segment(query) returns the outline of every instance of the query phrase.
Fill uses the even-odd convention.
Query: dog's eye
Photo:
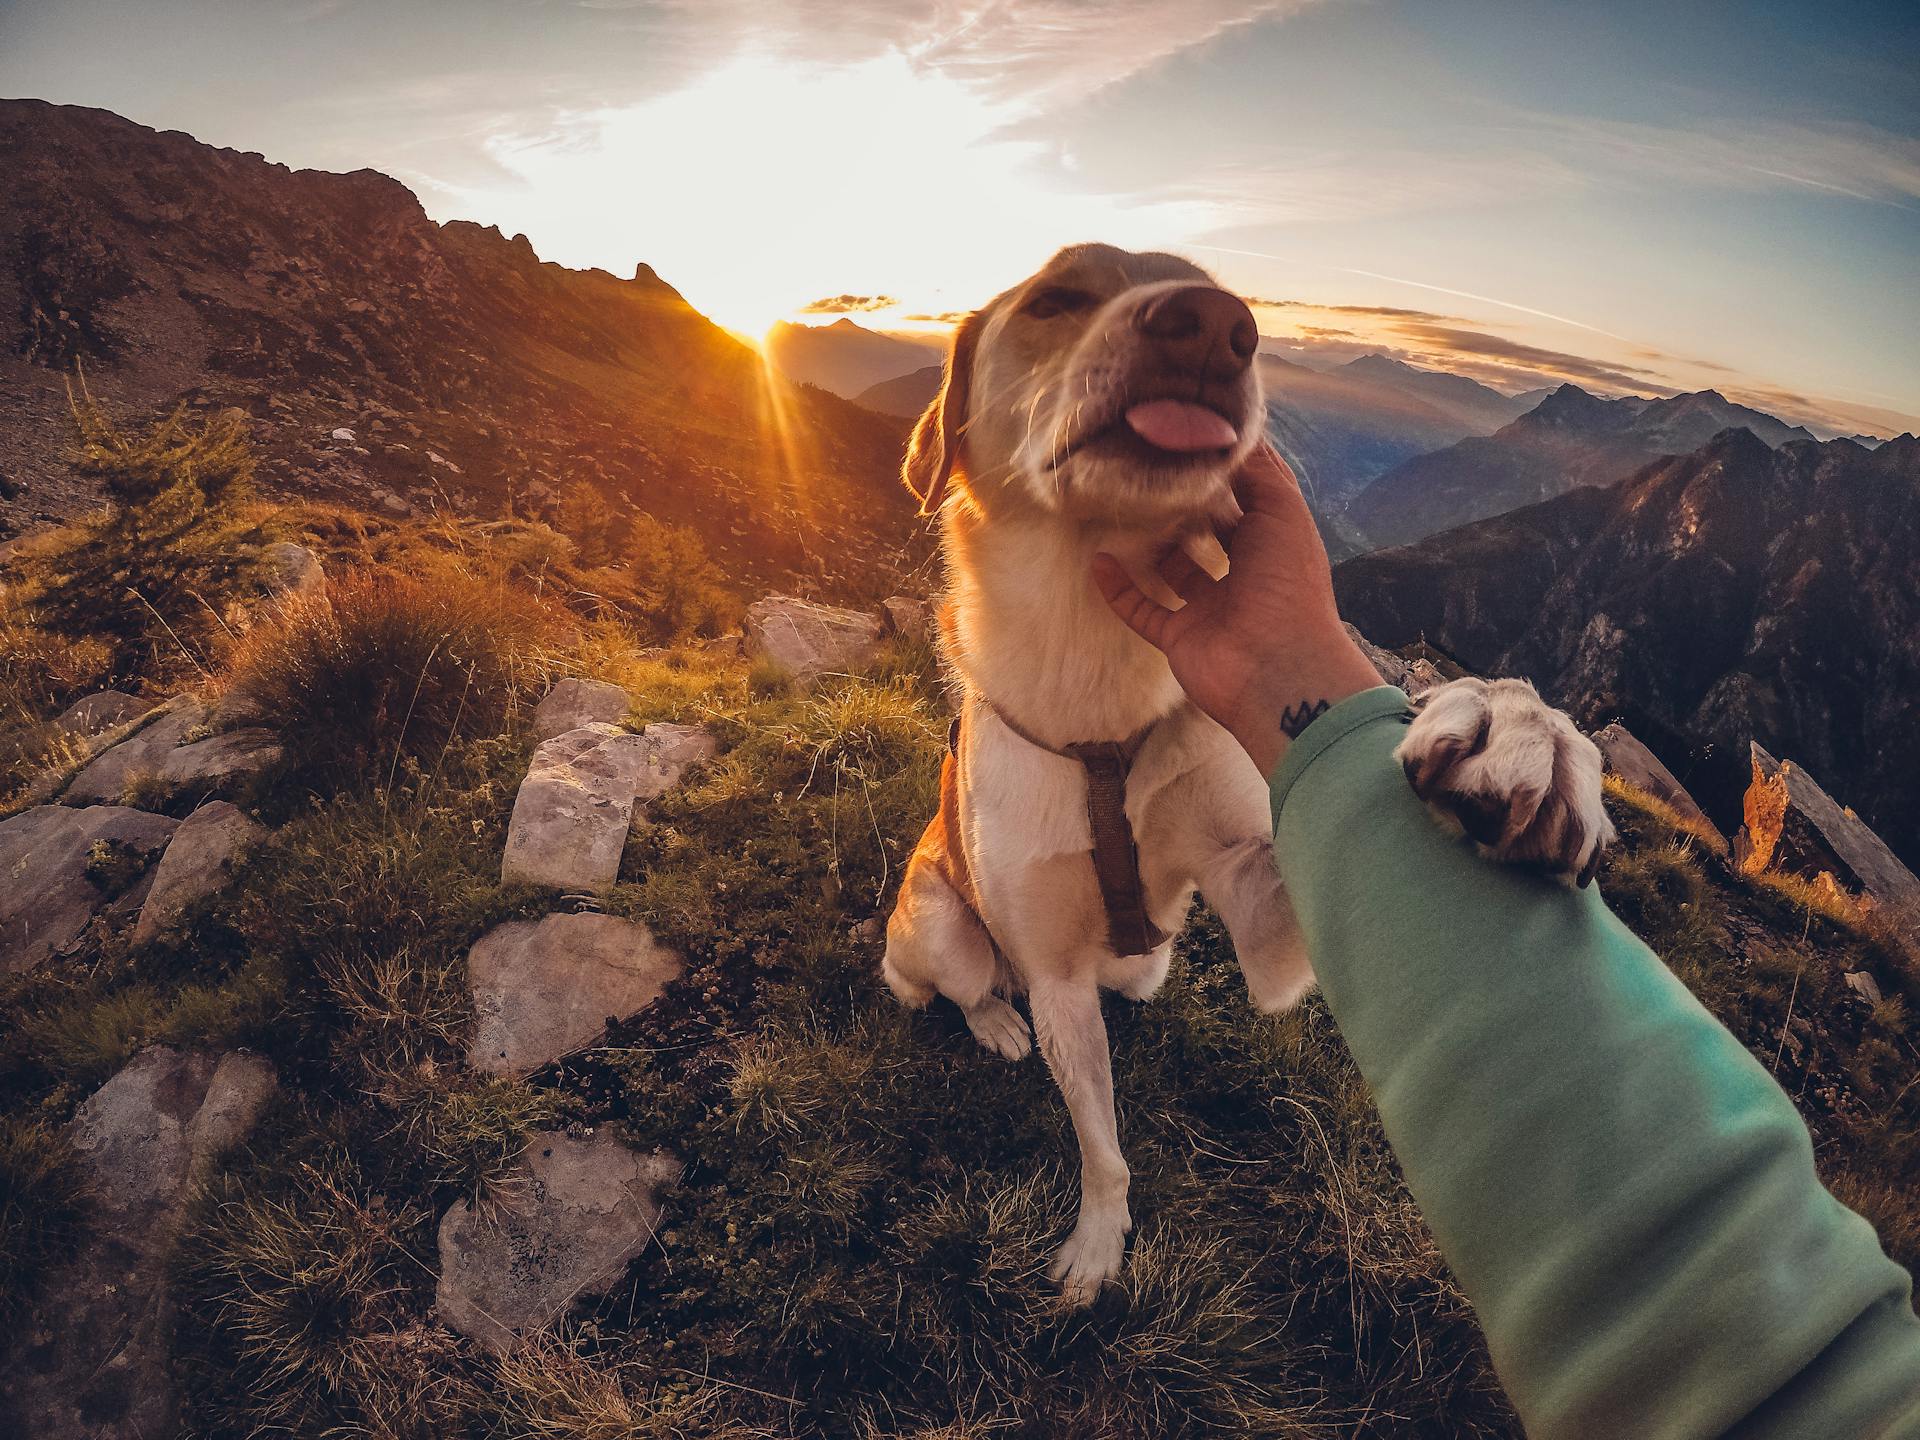
[[[1087,292],[1067,287],[1055,286],[1042,289],[1029,298],[1022,308],[1023,313],[1032,318],[1045,319],[1086,309],[1095,303],[1095,297]]]

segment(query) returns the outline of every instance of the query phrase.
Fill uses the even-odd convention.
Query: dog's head
[[[1189,261],[1159,253],[1135,254],[1104,245],[1079,245],[1058,252],[1037,274],[972,314],[956,331],[941,392],[918,422],[902,473],[928,515],[938,510],[956,473],[981,507],[1028,506],[1078,518],[1147,523],[1208,509],[1222,501],[1232,473],[1259,442],[1265,414],[1253,359],[1259,335],[1249,308]]]

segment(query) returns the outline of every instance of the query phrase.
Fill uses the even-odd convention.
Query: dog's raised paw
[[[1534,866],[1588,884],[1615,834],[1602,800],[1600,752],[1565,714],[1547,705],[1526,681],[1468,679],[1457,680],[1430,692],[1396,753],[1415,792],[1501,862]]]
[[[1013,1005],[997,996],[989,995],[963,1013],[970,1030],[984,1048],[1010,1061],[1022,1061],[1032,1050],[1032,1037],[1027,1022]]]

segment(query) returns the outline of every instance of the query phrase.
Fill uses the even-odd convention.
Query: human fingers
[[[1111,609],[1127,626],[1157,648],[1164,648],[1167,628],[1174,617],[1173,612],[1160,605],[1139,588],[1117,559],[1103,552],[1095,555],[1092,568],[1096,586]]]
[[[1178,596],[1189,601],[1206,592],[1219,582],[1183,548],[1177,546],[1160,560],[1156,568],[1160,576]]]

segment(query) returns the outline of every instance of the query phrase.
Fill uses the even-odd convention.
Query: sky
[[[933,331],[1031,271],[1058,245],[1088,239],[1187,253],[1253,302],[1274,350],[1322,365],[1375,350],[1517,390],[1569,379],[1606,394],[1710,388],[1828,432],[1920,430],[1920,5],[1546,0],[354,0],[0,0],[0,94],[85,104],[300,167],[385,170],[413,188],[435,219],[468,218],[527,235],[544,259],[627,274],[644,260],[714,319],[751,335],[784,317]]]

